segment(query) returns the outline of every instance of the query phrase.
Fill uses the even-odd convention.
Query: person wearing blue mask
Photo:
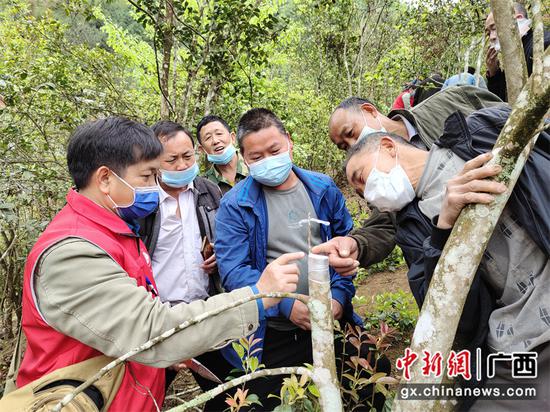
[[[190,131],[179,124],[171,121],[160,121],[151,127],[163,147],[158,178],[159,206],[155,211],[140,223],[140,233],[150,254],[161,300],[172,305],[206,298],[220,290],[216,290],[216,284],[209,275],[217,274],[215,253],[203,256],[204,249],[215,242],[215,215],[219,205],[221,193],[218,187],[203,177],[198,176],[199,170],[195,148],[195,143]]]
[[[207,115],[200,120],[197,126],[197,137],[199,144],[199,150],[206,154],[207,160],[212,166],[203,175],[209,180],[218,185],[223,194],[227,193],[234,185],[248,176],[248,169],[239,153],[236,151],[235,133],[232,132],[227,122],[221,117],[214,115]]]
[[[173,121],[161,121],[152,126],[152,130],[163,146],[158,177],[159,207],[150,215],[140,222],[140,233],[150,255],[159,295],[162,302],[168,302],[171,306],[207,298],[222,291],[216,264],[216,257],[211,246],[215,240],[215,215],[219,207],[221,192],[218,186],[203,177],[198,176],[199,170],[194,140],[190,131]],[[218,351],[210,351],[196,358],[222,379],[229,374],[231,368]],[[200,387],[205,391],[212,389],[217,384],[191,371]],[[216,410],[225,408],[224,396],[219,396],[205,405],[206,410]],[[167,388],[174,379],[180,367],[175,366],[167,370],[166,381]]]
[[[216,219],[217,236],[215,247],[222,284],[228,291],[254,283],[265,266],[282,254],[291,251],[308,252],[310,245],[320,244],[335,236],[344,236],[352,229],[353,223],[342,194],[329,176],[299,168],[292,161],[293,143],[281,120],[272,112],[262,107],[246,112],[239,121],[237,136],[242,155],[249,168],[250,175],[223,197]],[[307,306],[295,299],[284,299],[278,306],[267,311],[267,318],[254,336],[262,340],[257,344],[262,350],[257,355],[266,368],[271,368],[311,363],[312,357],[310,316]],[[331,268],[332,309],[334,318],[344,324],[360,325],[361,321],[354,313],[351,301],[355,293],[352,276],[344,277]],[[283,377],[271,377],[253,382],[247,385],[251,393],[258,395],[265,410],[272,410],[278,403],[276,398],[268,398],[268,394],[277,394]],[[308,276],[307,259],[297,261],[300,271],[300,276],[297,293],[308,295]],[[309,218],[315,218],[329,222],[329,227],[313,222],[309,240],[307,226],[300,226],[299,222]],[[232,348],[222,350],[227,359],[236,367],[241,367],[241,361]],[[337,352],[341,353],[342,346],[337,344]]]
[[[149,254],[138,233],[138,220],[146,217],[158,208],[160,190],[156,179],[163,147],[150,128],[133,120],[117,117],[110,117],[89,122],[77,128],[70,138],[67,151],[67,166],[75,187],[67,193],[67,203],[53,219],[38,239],[27,258],[23,283],[22,328],[28,343],[21,365],[16,372],[19,389],[43,379],[55,381],[43,390],[61,394],[68,379],[85,381],[86,365],[93,361],[104,365],[202,313],[208,312],[244,299],[258,292],[294,292],[298,281],[298,268],[290,261],[304,257],[301,253],[283,256],[267,267],[253,286],[172,306],[161,301]],[[91,398],[98,410],[128,410],[153,411],[163,404],[165,393],[165,368],[255,331],[264,317],[267,309],[281,301],[268,298],[250,302],[205,319],[201,323],[178,332],[170,338],[128,359],[119,380],[115,378]],[[188,174],[165,173],[165,180],[174,186],[190,185],[193,171]],[[0,410],[15,410],[4,405],[10,395],[0,400]],[[13,397],[17,400],[22,391],[14,390]],[[51,403],[44,408],[50,409],[55,405]],[[163,166],[165,171],[176,169]]]

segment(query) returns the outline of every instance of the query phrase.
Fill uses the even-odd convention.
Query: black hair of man
[[[361,105],[365,104],[370,104],[376,107],[376,105],[367,99],[359,97],[353,96],[347,98],[340,103],[334,110],[334,112],[339,109],[343,109],[346,110],[352,108],[358,110],[359,110]]]
[[[196,130],[197,138],[200,144],[201,142],[201,137],[200,132],[203,127],[210,123],[215,122],[219,122],[225,127],[228,132],[232,132],[231,131],[229,124],[222,118],[216,115],[210,114],[205,116],[201,119],[197,125]]]
[[[106,166],[123,178],[127,168],[142,161],[147,161],[155,159],[161,154],[163,149],[161,144],[149,127],[130,119],[119,117],[108,117],[85,123],[77,128],[70,138],[67,150],[67,161],[69,172],[77,189],[85,188],[88,184],[93,173],[101,166]]]
[[[177,133],[182,132],[188,136],[192,143],[192,146],[195,147],[195,142],[193,138],[192,133],[187,129],[181,125],[175,122],[171,121],[164,120],[158,122],[151,127],[155,135],[161,142],[165,142],[171,139],[177,135]]]
[[[406,140],[402,137],[396,134],[387,132],[375,132],[367,135],[352,146],[348,149],[346,159],[344,162],[343,167],[344,173],[346,173],[346,169],[348,164],[352,157],[356,155],[365,151],[370,153],[373,152],[379,148],[382,138],[387,137],[391,138],[395,142],[399,144],[406,145],[411,145],[411,143]]]
[[[240,118],[237,129],[237,139],[242,151],[242,142],[244,138],[251,133],[257,132],[264,129],[274,126],[278,129],[281,134],[286,135],[287,132],[281,120],[271,111],[265,108],[255,108],[248,111]]]

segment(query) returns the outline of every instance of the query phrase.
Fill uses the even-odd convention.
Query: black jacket
[[[472,86],[448,87],[437,93],[410,110],[400,109],[391,111],[387,116],[391,118],[397,115],[403,116],[417,129],[419,138],[429,150],[432,145],[443,133],[445,121],[449,115],[458,110],[467,115],[482,108],[502,105],[502,101],[496,96],[484,89]],[[362,267],[367,267],[372,264],[382,261],[393,249],[395,245],[395,236],[396,230],[394,213],[380,212],[374,209],[368,219],[363,222],[362,227],[357,228],[350,235],[358,242],[359,254],[358,259]]]
[[[193,181],[194,188],[193,189],[196,212],[201,239],[207,236],[210,242],[214,244],[215,238],[215,216],[220,204],[220,200],[222,195],[219,187],[205,178],[198,176]],[[160,218],[160,209],[157,209],[154,213],[139,221],[140,228],[139,233],[148,251],[151,258],[153,258],[160,230],[161,219]],[[210,276],[210,295],[216,294],[222,291],[219,275],[216,273]]]
[[[491,78],[487,73],[487,84],[488,90],[500,97],[503,101],[507,101],[507,94],[505,74],[501,69],[498,69],[496,73]],[[531,75],[533,66],[533,31],[529,30],[522,38],[523,49],[527,65],[527,71],[529,76]],[[550,32],[544,30],[544,49],[546,49],[550,43]]]
[[[508,206],[518,217],[518,222],[522,225],[537,244],[550,256],[548,233],[550,233],[550,184],[550,134],[541,133],[510,198]],[[398,226],[396,241],[403,251],[404,256],[409,266],[408,278],[410,287],[420,307],[423,303],[430,281],[442,251],[451,231],[438,229],[419,209],[417,199],[398,213],[397,220]],[[445,123],[445,131],[439,140],[435,142],[438,146],[450,148],[453,152],[466,161],[480,154],[491,150],[510,113],[510,108],[506,105],[479,110],[466,118],[458,112],[450,116]],[[491,287],[484,281],[483,265],[480,265],[467,298],[457,332],[455,343],[455,347],[472,351],[479,347],[486,353],[485,341],[488,331],[488,320],[491,313],[496,307],[496,298]],[[466,409],[473,404],[473,398],[461,405],[461,409]],[[472,380],[462,385],[474,386],[483,383]],[[475,363],[472,363],[472,375],[476,376]]]

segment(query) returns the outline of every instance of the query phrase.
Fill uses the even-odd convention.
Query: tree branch
[[[527,79],[527,67],[525,59],[523,47],[516,20],[514,8],[512,0],[491,0],[490,2],[497,30],[498,38],[501,45],[502,55],[502,63],[506,80],[508,101],[511,105],[515,102]]]
[[[541,4],[540,0],[532,0],[532,10],[533,32],[533,67],[532,76],[537,78],[536,82],[541,84],[543,76],[543,66],[544,44],[544,26],[541,14]]]
[[[266,297],[275,298],[291,298],[299,300],[307,304],[309,298],[303,295],[292,293],[262,293],[249,296],[236,301],[211,311],[203,313],[190,320],[186,320],[177,326],[146,342],[138,347],[133,349],[125,354],[114,360],[97,372],[97,373],[64,397],[50,412],[60,412],[62,408],[72,401],[76,396],[111,370],[128,359],[144,351],[165,340],[180,331],[198,323],[209,317],[214,316],[233,308],[254,300]]]
[[[202,404],[212,399],[223,392],[233,388],[251,380],[262,377],[280,375],[286,375],[295,374],[312,376],[311,372],[304,367],[280,367],[282,368],[265,369],[259,370],[249,374],[239,377],[220,385],[213,389],[203,393],[197,397],[183,404],[168,410],[167,412],[180,412]]]

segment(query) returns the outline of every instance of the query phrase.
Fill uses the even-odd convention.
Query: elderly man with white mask
[[[463,402],[475,410],[549,410],[550,361],[550,242],[547,235],[550,231],[550,214],[546,211],[550,200],[550,189],[541,182],[550,180],[549,133],[542,133],[501,216],[487,247],[465,304],[455,340],[455,350],[468,349],[471,354],[472,379],[462,382],[464,386],[474,387],[486,384],[506,384],[511,387],[521,383],[538,384],[538,398],[517,400],[501,399],[492,401],[463,398]],[[430,281],[443,248],[461,211],[467,204],[476,203],[488,204],[507,189],[504,184],[491,179],[502,171],[501,166],[485,164],[492,158],[491,149],[510,112],[510,107],[503,106],[479,110],[466,118],[458,112],[448,118],[441,138],[435,142],[429,152],[419,149],[397,135],[382,132],[371,134],[350,149],[346,163],[346,173],[349,183],[358,191],[362,191],[369,204],[382,210],[395,212],[397,222],[396,243],[400,246],[409,267],[408,276],[409,284],[419,306],[423,304]],[[485,367],[488,354],[512,353],[529,352],[538,358],[538,380],[518,379],[510,362],[497,362],[494,375]],[[478,370],[475,360],[478,347],[482,349],[482,362]],[[485,378],[480,381],[476,380],[477,370]]]

